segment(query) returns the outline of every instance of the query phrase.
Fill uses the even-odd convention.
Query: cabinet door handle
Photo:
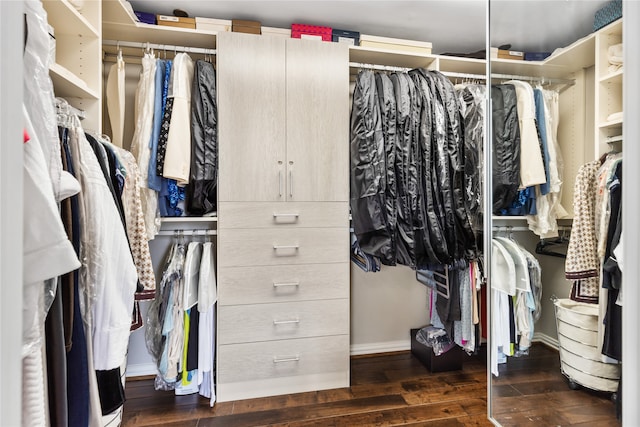
[[[284,282],[280,283],[273,283],[273,287],[275,288],[284,287],[296,287],[300,286],[300,282]]]
[[[290,197],[293,197],[293,174],[291,169],[289,172],[289,181]]]
[[[296,362],[300,360],[300,356],[298,355],[294,355],[296,356],[286,356],[282,357],[274,356],[273,358],[273,362],[275,363],[292,362]]]
[[[294,318],[296,319],[280,320],[273,320],[273,324],[275,325],[294,324],[298,324],[300,323],[300,319],[298,318]]]
[[[283,189],[283,181],[282,172],[283,171],[279,170],[279,197],[282,197]]]

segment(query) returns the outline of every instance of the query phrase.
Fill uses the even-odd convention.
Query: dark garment
[[[171,118],[173,107],[174,97],[169,97],[171,98],[167,98],[164,110],[159,139],[158,144],[157,153],[156,174],[163,177],[164,161],[166,155],[166,151]]]
[[[102,415],[106,415],[112,413],[125,403],[125,399],[124,388],[122,382],[120,367],[105,371],[101,370],[96,370],[96,376],[100,401],[102,410]]]
[[[541,144],[541,148],[543,156],[544,166],[546,178],[546,182],[544,184],[540,184],[540,192],[543,196],[550,192],[550,175],[549,170],[550,156],[548,146],[552,141],[547,141],[547,134],[545,114],[544,96],[541,89],[534,89],[534,97],[536,113],[536,122],[539,140]]]
[[[415,171],[411,167],[412,152],[411,148],[415,137],[414,111],[416,107],[415,96],[415,85],[406,73],[393,73],[390,77],[392,82],[396,99],[396,144],[394,164],[396,191],[396,260],[398,264],[405,265],[415,269],[416,263],[414,250],[415,240],[413,226],[413,211],[410,207],[415,204],[415,192],[409,191],[416,188],[416,178]]]
[[[216,211],[218,161],[217,152],[217,121],[216,78],[213,65],[207,61],[197,60],[195,66],[191,102],[191,156],[190,181],[187,190],[187,204],[186,209],[190,214],[199,216]]]
[[[354,230],[361,248],[366,253],[378,257],[382,260],[390,261],[390,243],[391,237],[385,219],[385,206],[386,170],[384,141],[374,74],[371,70],[361,70],[356,78],[350,122],[351,177],[350,182],[351,187],[350,200]]]
[[[512,348],[515,348],[517,341],[516,334],[516,330],[514,313],[514,308],[513,297],[509,296],[508,300],[509,306],[509,311],[510,315],[509,316],[510,338],[510,343]]]
[[[86,336],[85,337],[84,325],[80,309],[79,270],[71,272],[73,287],[73,309],[69,311],[72,315],[72,331],[70,345],[67,349],[66,362],[68,423],[69,427],[82,426],[87,426],[89,422],[89,379]],[[71,206],[71,240],[77,255],[79,254],[80,244],[79,199],[77,195],[70,198]],[[65,162],[63,164],[69,173],[75,176],[75,170],[66,134],[61,139]]]
[[[435,101],[435,82],[426,70],[418,69],[410,72],[409,76],[413,79],[416,89],[416,94],[415,137],[413,147],[413,165],[416,171],[417,181],[416,190],[416,200],[417,204],[413,213],[414,224],[416,265],[418,269],[424,269],[433,264],[446,264],[451,261],[446,236],[447,220],[451,220],[451,225],[453,229],[453,212],[445,213],[444,199],[450,200],[443,192],[450,187],[441,188],[438,175],[448,175],[448,166],[445,157],[438,155],[438,150],[444,151],[444,109],[442,105]]]
[[[622,307],[616,304],[620,290],[622,275],[612,253],[619,243],[622,230],[621,200],[622,192],[622,161],[617,163],[613,179],[609,186],[611,214],[608,227],[607,244],[605,254],[605,265],[603,271],[603,287],[609,289],[607,305],[604,321],[605,329],[602,353],[617,360],[622,360]]]
[[[397,215],[395,171],[396,131],[396,100],[393,88],[393,83],[387,74],[383,73],[375,73],[375,80],[381,121],[385,155],[385,172],[386,172],[384,193],[385,197],[385,210],[380,214],[384,215],[387,231],[390,237],[388,244],[384,249],[385,258],[381,258],[381,262],[386,265],[396,265],[396,229]]]
[[[451,342],[454,342],[454,321],[460,321],[461,317],[459,275],[462,270],[454,269],[449,269],[449,298],[438,295],[436,302],[436,308],[438,315]]]
[[[197,305],[188,310],[190,321],[187,354],[187,361],[186,365],[187,371],[192,371],[198,368],[199,332],[199,312],[197,309]]]
[[[520,140],[517,107],[516,91],[513,85],[497,85],[491,87],[493,136],[493,143],[492,157],[493,161],[492,174],[493,214],[499,215],[501,210],[509,208],[516,197],[520,182]]]
[[[516,197],[510,206],[506,209],[500,210],[500,215],[516,216],[535,215],[537,214],[536,195],[535,187],[528,187],[523,190],[520,190],[516,193]]]
[[[483,165],[484,130],[485,107],[485,98],[486,88],[482,85],[468,85],[458,93],[464,106],[463,111],[465,135],[464,143],[465,161],[465,205],[475,236],[476,258],[480,254],[483,243]]]
[[[118,181],[115,175],[115,162],[113,165],[113,179],[112,176],[112,168],[109,159],[109,155],[103,145],[99,142],[90,134],[85,134],[85,135],[93,150],[99,163],[105,179],[105,181],[111,193],[120,216],[125,232],[126,234],[126,223],[123,206],[121,198],[121,191],[117,190],[118,186]]]
[[[61,286],[57,286],[55,297],[46,317],[45,326],[46,348],[46,358],[49,414],[50,420],[52,426],[68,426],[66,354],[63,326],[63,316]]]
[[[70,350],[72,343],[72,335],[74,312],[73,314],[74,304],[74,272],[69,272],[61,277],[58,286],[62,287],[62,298],[63,320],[65,343],[66,352]],[[66,233],[70,241],[74,242],[74,231],[76,234],[80,230],[74,230],[72,206],[73,202],[75,196],[64,199],[60,203],[60,210],[61,216]],[[71,159],[67,157],[64,145],[67,141],[68,135],[68,129],[60,127],[58,130],[61,143],[61,157],[63,170],[69,171],[70,167]]]
[[[451,81],[441,73],[436,71],[431,71],[432,78],[436,79],[439,96],[438,101],[444,104],[445,110],[447,144],[445,150],[450,170],[450,181],[446,183],[449,185],[451,194],[451,206],[453,210],[455,225],[454,229],[455,241],[453,253],[450,249],[449,255],[456,260],[472,257],[475,251],[475,238],[471,225],[470,219],[465,208],[465,150],[464,141],[465,137],[464,122],[462,115],[462,106]]]

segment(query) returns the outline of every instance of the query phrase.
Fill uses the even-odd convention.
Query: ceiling
[[[246,19],[259,20],[266,26],[289,28],[291,23],[303,23],[357,31],[366,34],[433,42],[433,53],[454,52],[472,52],[485,48],[486,8],[488,3],[484,0],[432,0],[410,1],[348,0],[341,1],[317,0],[297,0],[281,1],[261,0],[210,1],[194,0],[131,0],[135,10],[171,15],[174,8],[180,8],[193,17],[198,16],[225,19]],[[491,27],[491,46],[511,44],[513,50],[532,51],[550,51],[567,45],[591,32],[595,12],[609,0],[491,0],[490,5]]]

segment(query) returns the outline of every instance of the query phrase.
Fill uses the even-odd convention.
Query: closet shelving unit
[[[622,112],[623,92],[623,80],[624,68],[609,72],[608,47],[622,42],[623,20],[618,20],[597,32],[595,39],[595,73],[597,83],[595,87],[596,125],[595,129],[596,141],[596,157],[611,150],[610,137],[622,136],[622,129],[623,119],[607,120],[608,116],[614,113]]]
[[[136,18],[126,6],[124,0],[103,0],[103,35],[104,39],[138,42],[147,42],[159,44],[180,45],[203,48],[215,48],[216,32],[168,26],[152,25],[138,22]]]
[[[100,1],[91,1],[85,2],[80,12],[67,0],[43,0],[43,5],[47,13],[47,20],[54,30],[56,49],[55,61],[50,67],[50,76],[53,82],[55,95],[67,99],[70,104],[76,108],[85,112],[84,128],[101,132],[102,108],[101,96],[102,88],[101,57],[101,35],[102,9]]]
[[[602,123],[595,117],[603,111],[604,89],[621,85],[622,72],[597,74],[595,70],[597,52],[596,45],[604,49],[604,42],[612,43],[620,39],[621,23],[615,24],[590,35],[555,53],[543,61],[518,61],[498,59],[491,59],[492,73],[501,75],[531,77],[543,84],[549,83],[549,79],[571,79],[575,84],[561,86],[559,140],[565,165],[563,198],[562,203],[571,216],[573,182],[578,169],[581,165],[590,160],[601,150],[596,149],[596,141],[615,134],[610,128],[621,124]],[[216,48],[217,33],[204,31],[151,25],[139,23],[126,7],[122,0],[104,0],[102,4],[103,11],[102,36],[110,40],[206,48]],[[486,60],[396,51],[358,46],[350,46],[348,60],[353,63],[376,65],[382,67],[413,68],[422,67],[447,73],[475,75],[483,81],[486,71]],[[162,230],[183,229],[187,226],[206,229],[217,228],[217,218],[206,218],[180,217],[163,220]],[[496,225],[522,228],[527,223],[525,217],[493,217]],[[359,66],[350,66],[352,77],[358,72]],[[596,75],[600,76],[597,82],[596,95],[592,88],[596,86]],[[509,78],[500,77],[492,80],[498,82]],[[595,102],[594,96],[598,95],[599,103]],[[595,138],[593,128],[600,137]],[[547,312],[553,312],[551,307]]]

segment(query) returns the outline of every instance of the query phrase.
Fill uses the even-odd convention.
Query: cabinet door
[[[348,47],[344,44],[292,39],[287,39],[286,78],[287,120],[287,199],[298,201],[349,201],[349,90]]]
[[[285,200],[285,68],[285,39],[230,32],[220,32],[217,38],[217,67],[219,158],[219,201],[274,201]]]

